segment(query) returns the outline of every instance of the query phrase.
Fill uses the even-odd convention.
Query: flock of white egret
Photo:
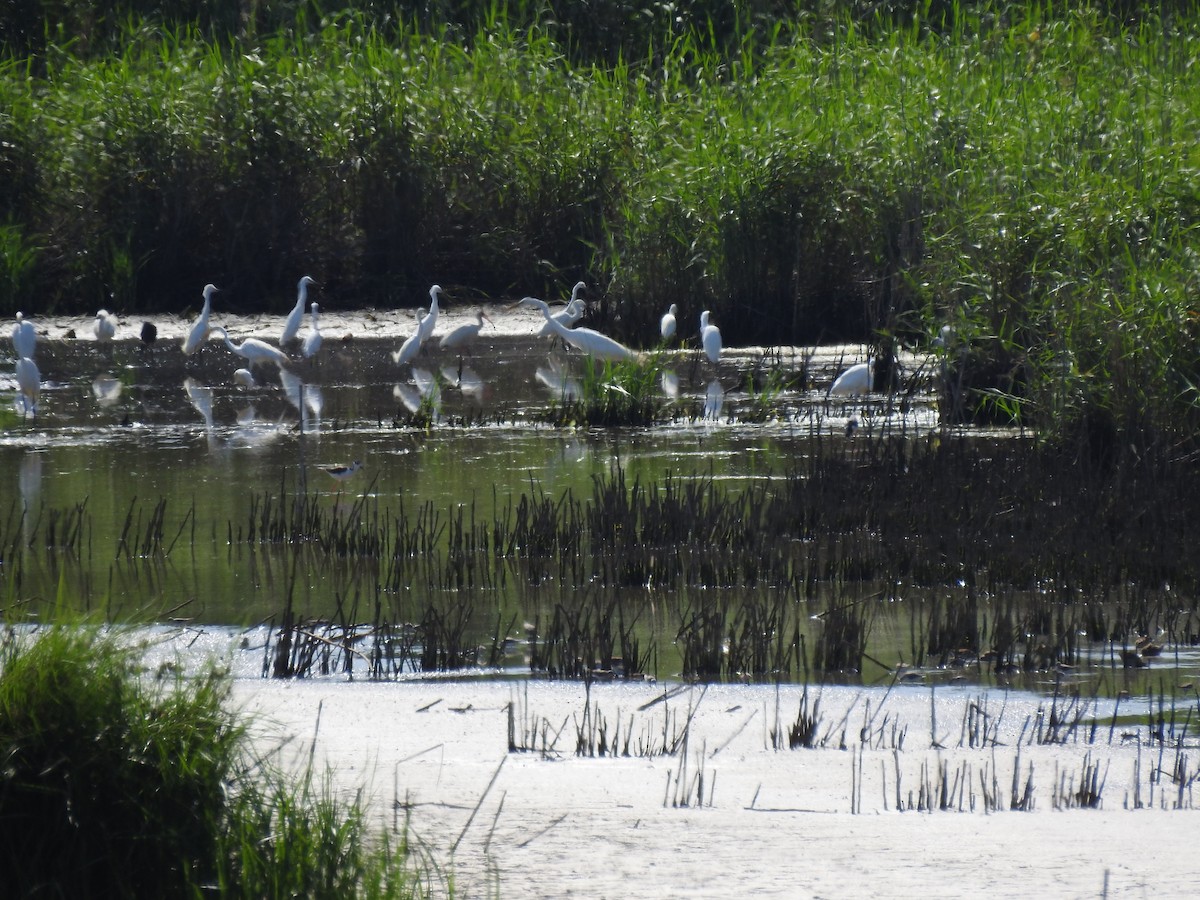
[[[283,370],[292,360],[285,348],[299,343],[298,350],[303,360],[316,358],[323,344],[318,322],[319,305],[308,301],[308,290],[318,283],[307,274],[299,280],[296,304],[286,318],[278,346],[257,338],[246,338],[236,344],[223,327],[212,322],[212,301],[219,288],[212,284],[204,286],[202,310],[190,325],[182,344],[182,352],[190,356],[213,337],[219,337],[228,349],[247,362],[233,373],[236,385],[254,386],[256,367],[273,364]],[[577,282],[565,307],[555,312],[545,300],[526,296],[511,306],[539,310],[546,320],[537,334],[552,337],[590,357],[601,360],[642,360],[645,355],[598,331],[577,325],[585,311],[584,282]],[[37,334],[32,323],[19,311],[11,335],[17,358],[16,377],[18,388],[16,403],[25,415],[36,415],[42,379],[35,361]],[[397,365],[411,364],[433,337],[439,318],[439,300],[444,290],[437,283],[429,289],[430,305],[417,310],[416,328],[391,355]],[[441,349],[465,352],[492,319],[481,310],[476,310],[473,321],[457,326],[440,337]],[[829,390],[830,394],[848,396],[871,391],[873,363],[869,360],[842,371]],[[700,314],[698,338],[704,355],[713,366],[719,362],[722,350],[722,333],[712,321],[709,309]],[[113,341],[117,328],[117,317],[106,310],[98,311],[92,331],[97,342]],[[660,319],[660,334],[664,345],[674,340],[678,331],[678,307],[674,303]],[[141,339],[148,344],[156,340],[157,328],[149,321],[142,326]],[[307,312],[308,331],[300,337]]]

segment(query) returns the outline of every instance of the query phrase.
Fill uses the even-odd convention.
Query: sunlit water
[[[5,410],[0,442],[0,507],[6,517],[4,571],[10,608],[36,613],[59,597],[111,619],[251,627],[275,618],[289,599],[300,616],[368,621],[381,603],[392,621],[420,621],[433,587],[412,578],[383,592],[369,569],[313,552],[292,554],[242,541],[263,505],[308,493],[332,511],[367,503],[374,514],[418,516],[427,507],[441,529],[462,508],[468,522],[486,523],[526,495],[589,496],[595,479],[622,470],[629,481],[654,482],[664,477],[713,479],[736,491],[749,481],[780,477],[816,436],[848,443],[879,430],[920,437],[937,426],[932,395],[917,389],[904,405],[883,395],[830,399],[827,389],[838,372],[863,357],[861,348],[727,350],[716,367],[691,348],[665,350],[658,385],[673,419],[653,428],[572,429],[551,427],[538,421],[552,405],[579,392],[587,361],[534,336],[539,320],[523,311],[490,310],[496,323],[465,356],[433,347],[410,364],[397,365],[391,357],[414,327],[406,313],[324,317],[325,347],[316,359],[254,369],[255,385],[236,384],[234,371],[247,363],[215,339],[189,358],[178,348],[184,321],[160,321],[160,341],[147,347],[135,337],[140,321],[123,322],[115,344],[69,338],[69,328],[86,335],[86,320],[47,323],[36,353],[43,386],[35,418],[21,408],[11,355],[0,362],[0,400]],[[522,672],[521,625],[556,604],[555,586],[533,588],[492,572],[465,592],[472,605],[470,628],[481,644],[509,636],[500,672]],[[903,611],[874,624],[866,681],[887,680],[911,647],[911,622]],[[626,591],[647,600],[644,627],[656,635],[655,676],[678,671],[672,642],[686,596],[665,604],[649,586]],[[46,536],[69,528],[71,509],[81,509],[79,554],[46,549]],[[231,334],[276,339],[278,319],[225,321]],[[364,468],[344,483],[322,470],[355,461]],[[1115,671],[1103,690],[1115,694],[1140,674]],[[917,673],[945,680],[979,676],[978,670]],[[927,363],[910,357],[904,371],[919,385]],[[1064,672],[1027,676],[1049,691]],[[461,311],[444,316],[439,335],[469,316]],[[1178,653],[1173,661],[1189,671],[1196,661]],[[810,381],[799,387],[788,381],[803,369]],[[418,413],[433,418],[428,427],[410,424]],[[775,373],[776,387],[763,391],[767,373]],[[1100,657],[1095,668],[1113,672]]]

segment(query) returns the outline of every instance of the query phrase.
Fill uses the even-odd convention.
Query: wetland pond
[[[940,430],[925,359],[904,358],[901,394],[830,399],[827,389],[839,370],[862,359],[862,348],[728,349],[715,367],[691,349],[665,351],[652,362],[662,421],[650,427],[554,427],[553,412],[588,389],[587,361],[550,346],[534,313],[497,306],[468,357],[436,348],[401,367],[390,357],[416,324],[408,311],[323,315],[324,347],[316,359],[256,370],[257,386],[234,384],[240,360],[215,338],[188,358],[179,349],[187,322],[157,316],[158,342],[139,342],[141,319],[121,321],[114,343],[91,340],[91,319],[38,320],[42,391],[35,420],[13,409],[17,388],[8,341],[0,378],[0,502],[4,577],[10,621],[35,621],[57,602],[139,628],[152,665],[217,656],[231,665],[237,702],[258,714],[262,741],[299,767],[319,758],[346,792],[365,782],[383,823],[405,831],[465,896],[848,896],[1050,892],[1058,896],[1189,896],[1195,883],[1191,814],[1198,753],[1191,735],[1200,655],[1189,642],[1171,641],[1145,666],[1137,640],[1088,640],[1083,619],[1065,618],[1014,639],[1003,666],[986,654],[1019,590],[997,612],[970,577],[900,584],[879,566],[855,574],[856,536],[810,551],[802,535],[746,543],[738,517],[771,504],[776,486],[814,475],[802,462],[823,455],[850,467],[880,439],[926,442]],[[281,317],[220,318],[232,337],[278,338]],[[356,461],[364,467],[343,481],[322,470]],[[470,317],[455,308],[443,314],[439,334]],[[1021,441],[1020,435],[976,433],[976,441]]]

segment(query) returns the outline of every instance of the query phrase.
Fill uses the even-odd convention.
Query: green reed
[[[32,633],[6,633],[0,677],[0,741],[7,764],[0,780],[0,813],[5,863],[0,879],[9,894],[99,895],[196,894],[216,889],[224,896],[328,896],[400,897],[414,895],[416,876],[405,870],[405,851],[384,834],[372,835],[359,802],[335,801],[307,775],[296,782],[251,751],[246,723],[228,711],[229,677],[212,668],[188,677],[168,665],[153,674],[141,671],[140,648],[116,634],[81,625],[56,624]]]
[[[1200,112],[1200,93],[1186,76],[1200,32],[1193,14],[1147,12],[1125,25],[1088,6],[996,3],[898,9],[871,22],[814,8],[799,24],[758,12],[739,22],[715,9],[608,36],[627,51],[602,63],[524,4],[436,23],[416,17],[381,24],[364,13],[263,23],[222,41],[185,25],[130,23],[111,53],[63,42],[30,59],[9,56],[0,67],[0,162],[6,175],[2,309],[181,306],[213,278],[231,283],[230,308],[267,309],[287,295],[298,271],[312,271],[364,304],[394,303],[451,274],[470,291],[489,296],[555,292],[580,277],[599,286],[598,311],[629,339],[648,334],[666,305],[676,301],[686,322],[708,307],[721,320],[727,342],[772,344],[870,338],[882,353],[953,330],[945,361],[947,416],[1027,423],[1104,457],[1194,434],[1197,376],[1190,300],[1194,276],[1194,159],[1186,152]]]

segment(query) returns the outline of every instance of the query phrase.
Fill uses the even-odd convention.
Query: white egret
[[[112,341],[116,333],[117,317],[109,312],[105,309],[101,309],[97,312],[93,327],[93,333],[97,341],[102,342]]]
[[[676,333],[677,327],[677,321],[676,317],[678,312],[677,304],[671,304],[667,313],[662,316],[660,322],[660,332],[664,341],[668,341],[672,339]]]
[[[35,353],[37,337],[33,324],[26,319],[21,312],[16,312],[16,323],[13,328],[12,339],[14,349],[18,358],[33,358]]]
[[[336,480],[340,482],[348,480],[363,468],[363,462],[356,460],[348,465],[322,466],[321,469]]]
[[[215,334],[219,333],[223,339],[226,346],[236,354],[249,361],[251,367],[261,364],[274,363],[282,368],[289,362],[287,355],[280,349],[269,344],[264,341],[253,338],[247,338],[239,345],[233,343],[224,328],[215,325],[210,331]]]
[[[17,362],[15,371],[18,387],[18,395],[21,401],[23,415],[27,416],[31,411],[36,419],[38,401],[40,396],[41,382],[40,371],[31,357],[20,357]]]
[[[830,395],[850,396],[870,392],[873,387],[873,361],[869,360],[866,362],[857,364],[847,369],[836,378],[829,391]]]
[[[490,318],[481,310],[476,310],[476,321],[463,324],[456,327],[440,338],[439,346],[443,349],[457,349],[464,348],[477,339],[485,321],[495,325]]]
[[[419,324],[422,345],[429,340],[433,333],[436,326],[439,315],[439,310],[438,299],[443,290],[440,285],[434,284],[429,291],[431,302],[428,314]]]
[[[552,314],[551,318],[556,322],[568,328],[572,327],[582,318],[585,311],[586,303],[582,298],[574,299],[564,308]],[[558,336],[549,322],[544,322],[536,333],[538,337],[547,336],[557,340]]]
[[[519,300],[519,305],[540,309],[554,333],[566,342],[594,358],[615,360],[638,359],[639,354],[613,339],[596,331],[586,328],[568,328],[554,320],[546,302],[532,297],[526,297]]]
[[[237,368],[233,374],[233,379],[236,385],[243,387],[255,387],[256,383],[252,372],[246,368]]]
[[[214,284],[207,284],[203,290],[204,302],[201,312],[193,324],[182,346],[183,351],[185,355],[190,355],[196,351],[205,340],[207,340],[212,329],[209,322],[211,311],[211,296],[219,290]]]
[[[416,331],[407,339],[398,350],[392,352],[393,361],[398,365],[403,365],[412,361],[418,354],[422,345],[423,335],[422,325],[426,314],[424,309],[418,309],[417,314],[418,323]]]
[[[710,311],[705,309],[700,316],[700,338],[704,352],[711,363],[718,364],[722,349],[722,338],[718,327],[709,323]]]
[[[322,342],[322,336],[318,327],[318,320],[319,306],[314,301],[311,305],[310,320],[310,330],[306,335],[302,344],[301,353],[304,358],[310,358],[319,352]]]
[[[308,308],[307,293],[309,285],[316,286],[316,282],[310,276],[306,275],[299,280],[298,287],[298,295],[296,303],[286,319],[280,341],[281,346],[285,346],[296,338],[303,321],[305,313]]]

